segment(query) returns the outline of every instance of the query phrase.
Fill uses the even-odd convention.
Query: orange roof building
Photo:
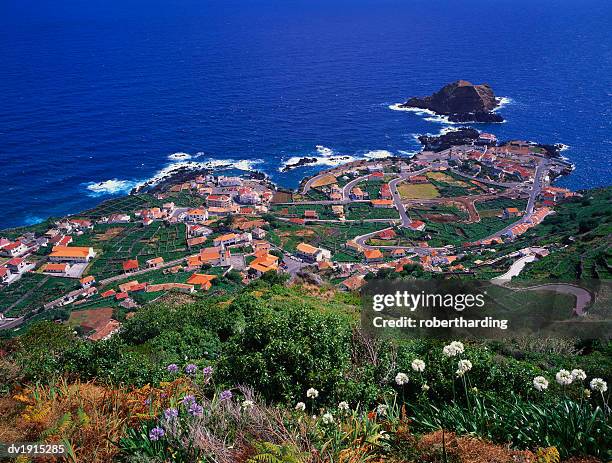
[[[187,283],[196,286],[200,286],[200,289],[209,290],[212,285],[211,281],[218,277],[215,275],[201,274],[195,273],[187,280]]]
[[[43,271],[45,272],[56,273],[65,273],[68,268],[68,264],[64,263],[48,263],[43,267]]]
[[[364,253],[365,258],[367,262],[379,261],[383,259],[383,255],[381,251],[377,249],[372,249],[374,250],[365,250]]]
[[[258,273],[262,274],[271,271],[276,271],[278,268],[278,257],[270,254],[266,253],[262,253],[254,260],[253,260],[249,266],[249,269],[253,270]]]
[[[389,208],[393,207],[393,200],[387,199],[374,199],[370,201],[374,208]]]
[[[137,259],[132,259],[124,262],[123,261],[122,267],[124,272],[131,272],[135,271],[139,269],[139,264]]]
[[[94,277],[90,275],[80,279],[80,282],[81,286],[86,287],[90,286],[95,283],[95,277]]]
[[[49,256],[50,260],[58,262],[88,262],[96,255],[92,247],[80,247],[58,246],[54,246]]]

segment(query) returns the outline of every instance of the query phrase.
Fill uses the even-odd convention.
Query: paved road
[[[396,178],[390,181],[389,185],[393,201],[398,212],[400,216],[401,224],[402,227],[408,227],[412,221],[408,215],[400,194],[397,188],[397,185],[402,182],[405,181],[411,177],[421,175],[432,169],[428,167],[418,171],[410,172],[406,172],[401,174]]]
[[[19,326],[23,323],[24,319],[25,318],[21,317],[20,318],[8,320],[4,320],[0,321],[0,330],[11,329],[15,328]]]
[[[549,160],[542,158],[536,170],[532,188],[529,195],[528,203],[526,208],[526,212],[523,217],[504,228],[489,236],[481,240],[487,240],[500,237],[506,233],[515,226],[529,221],[533,214],[535,206],[535,202],[543,187],[544,182],[544,178],[548,171],[549,164]]]
[[[345,201],[349,201],[350,199],[350,193],[353,188],[359,183],[368,179],[369,175],[365,175],[356,178],[348,182],[342,189],[342,196]]]

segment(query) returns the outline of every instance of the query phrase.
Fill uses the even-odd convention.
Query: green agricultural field
[[[40,308],[45,304],[54,300],[68,292],[80,288],[78,280],[65,278],[53,277],[41,274],[29,273],[23,276],[20,280],[0,290],[0,308],[5,310],[9,309],[6,313],[7,317],[20,316],[34,309]]]
[[[422,184],[418,184],[402,183],[398,185],[398,191],[402,199],[432,199],[440,197],[440,193],[434,185],[430,183]]]
[[[428,220],[441,223],[468,221],[469,215],[466,210],[455,205],[443,204],[437,204],[429,207],[419,206],[415,208],[411,207],[407,207],[407,211],[410,216],[424,221]]]
[[[117,213],[131,213],[137,210],[145,208],[161,206],[162,202],[156,199],[152,196],[148,194],[141,194],[139,195],[129,195],[122,197],[105,201],[94,208],[85,211],[80,215],[94,219],[98,219],[102,217]]]
[[[346,219],[351,220],[380,219],[399,219],[399,214],[395,208],[376,208],[368,203],[353,203],[345,206]]]
[[[147,227],[143,227],[138,224],[119,224],[96,226],[96,234],[93,238],[93,246],[99,253],[88,270],[88,274],[92,274],[100,279],[121,273],[123,261],[137,257],[142,267],[147,259],[161,256],[166,261],[174,260],[194,253],[193,249],[189,249],[186,244],[186,229],[184,224],[177,224],[169,225],[162,222],[155,222]]]
[[[275,205],[271,207],[271,212],[278,216],[285,217],[290,217],[303,218],[305,210],[313,210],[318,213],[319,219],[336,220],[337,216],[332,211],[330,206],[318,204],[296,204],[294,205]]]

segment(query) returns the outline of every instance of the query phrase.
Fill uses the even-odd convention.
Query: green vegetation
[[[56,299],[68,292],[76,289],[80,287],[77,280],[66,278],[56,278],[41,274],[33,273],[29,273],[22,276],[20,280],[2,289],[0,292],[2,308],[10,309],[6,312],[6,317],[13,317],[28,314],[34,309],[42,309],[43,305]]]
[[[395,219],[399,220],[399,216],[397,211],[394,207],[388,208],[375,208],[369,203],[352,203],[345,206],[345,213],[348,220],[380,219]]]
[[[438,198],[440,195],[440,193],[433,184],[429,183],[421,184],[412,184],[404,182],[398,185],[397,189],[402,199],[429,199]]]
[[[232,295],[202,298],[178,304],[170,302],[154,303],[124,322],[123,330],[108,340],[92,343],[76,338],[68,328],[50,322],[35,325],[22,337],[5,346],[11,374],[1,378],[0,388],[10,391],[18,382],[47,381],[60,374],[82,381],[94,380],[105,384],[165,387],[169,384],[184,385],[161,395],[148,387],[148,395],[130,403],[140,404],[148,397],[151,401],[151,414],[122,432],[120,450],[125,456],[150,452],[151,456],[175,455],[174,461],[194,461],[177,457],[200,447],[181,444],[194,433],[188,425],[182,440],[172,441],[172,429],[163,418],[164,407],[178,408],[177,418],[191,424],[190,403],[181,400],[187,394],[193,394],[195,402],[203,405],[202,420],[196,425],[214,435],[223,436],[228,426],[246,435],[256,428],[250,417],[286,414],[281,421],[290,430],[299,421],[313,433],[308,441],[295,437],[299,452],[267,445],[255,446],[260,454],[296,456],[313,447],[337,456],[370,429],[386,430],[389,436],[384,445],[368,447],[368,455],[404,457],[416,449],[409,442],[400,440],[400,428],[410,420],[411,433],[427,433],[443,429],[482,438],[523,450],[554,446],[562,457],[587,454],[609,459],[612,428],[603,410],[605,397],[594,390],[588,400],[583,393],[593,376],[609,381],[612,369],[610,344],[590,343],[587,349],[568,341],[544,339],[466,343],[456,354],[443,354],[445,342],[434,340],[373,340],[359,330],[359,301],[352,295],[321,289],[287,287],[280,277],[271,274]],[[585,369],[587,380],[576,379],[568,387],[555,384],[555,371]],[[201,370],[212,365],[212,373],[198,374],[185,379],[165,367],[175,363],[181,370],[191,363]],[[549,385],[545,392],[534,389],[534,376],[548,377]],[[161,439],[150,439],[151,430],[159,426],[171,434]],[[353,438],[342,439],[337,423],[353,429]],[[463,375],[455,374],[459,360],[470,360]],[[299,400],[305,402],[306,412],[291,411]],[[415,359],[424,361],[424,371],[413,371]],[[400,381],[398,373],[407,373],[409,382]],[[307,398],[308,389],[316,389],[316,397]],[[346,401],[349,411],[337,405]],[[243,405],[245,398],[254,404]]]
[[[86,272],[95,275],[99,280],[122,273],[122,262],[129,259],[137,258],[141,266],[145,265],[146,260],[156,257],[163,257],[166,262],[184,257],[195,252],[193,248],[189,249],[186,244],[186,229],[184,224],[177,224],[169,225],[163,222],[155,221],[150,226],[144,227],[134,223],[121,224],[96,225],[93,235],[87,244],[100,252]]]

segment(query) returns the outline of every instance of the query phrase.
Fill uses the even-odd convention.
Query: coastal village
[[[391,158],[355,161],[317,173],[302,182],[296,192],[280,189],[262,175],[209,172],[184,175],[144,192],[110,200],[89,211],[61,219],[52,219],[31,227],[0,233],[0,329],[17,329],[29,321],[44,317],[68,323],[92,341],[109,338],[120,329],[122,321],[144,305],[170,294],[186,297],[230,292],[257,279],[281,273],[319,283],[325,280],[345,291],[356,291],[366,283],[368,276],[384,272],[416,271],[449,275],[477,275],[506,280],[518,274],[525,264],[553,251],[546,248],[521,248],[500,256],[495,246],[510,243],[554,213],[555,204],[577,194],[551,185],[554,179],[571,171],[571,165],[533,142],[515,141],[499,143],[493,134],[481,133],[473,141],[438,151],[424,151],[411,158]]]

